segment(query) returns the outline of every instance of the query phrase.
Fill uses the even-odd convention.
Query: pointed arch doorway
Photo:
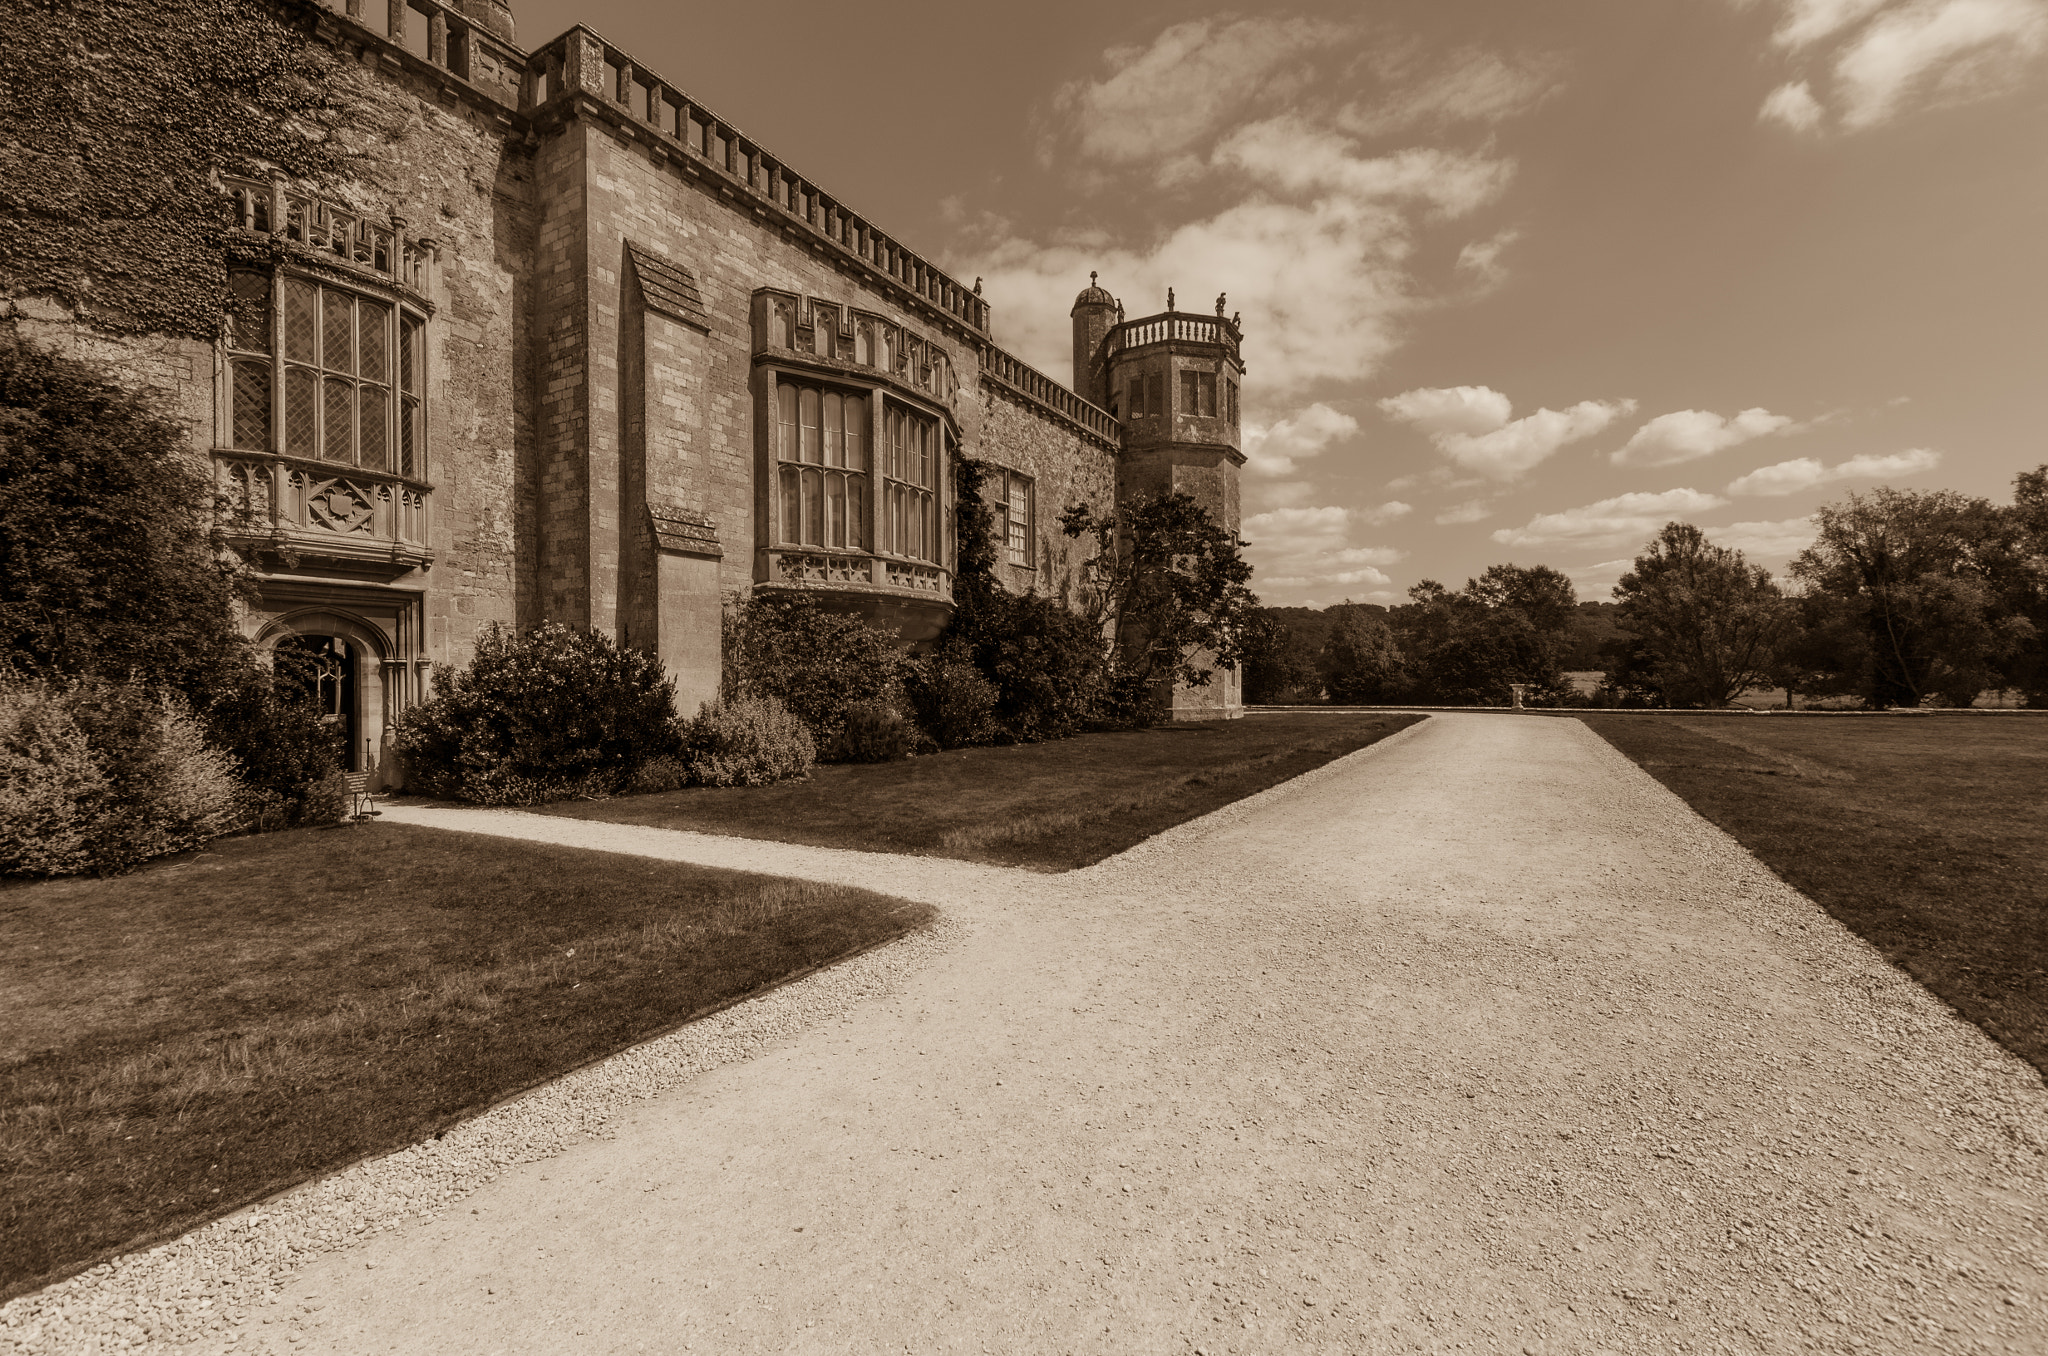
[[[295,665],[324,725],[333,732],[346,772],[364,771],[365,754],[361,732],[360,708],[356,688],[357,654],[343,636],[298,631],[278,637],[276,649],[292,653],[301,662]]]

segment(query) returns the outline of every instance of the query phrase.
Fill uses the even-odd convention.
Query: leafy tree
[[[1673,705],[1717,707],[1726,705],[1739,692],[1769,680],[1773,646],[1786,626],[1783,595],[1766,570],[1748,563],[1739,551],[1712,545],[1696,525],[1668,522],[1615,588],[1614,595],[1621,606],[1622,624],[1637,642],[1657,687]]]
[[[1786,690],[1788,707],[1795,704],[1798,696],[1824,697],[1863,693],[1869,685],[1870,658],[1867,631],[1853,602],[1816,589],[1786,599],[1785,627],[1775,646],[1768,681]]]
[[[1109,673],[1110,700],[1124,718],[1144,721],[1155,712],[1157,694],[1168,685],[1205,687],[1216,669],[1236,669],[1243,660],[1249,625],[1259,604],[1248,584],[1253,568],[1241,557],[1245,542],[1221,528],[1192,496],[1176,492],[1133,500],[1112,513],[1099,515],[1085,505],[1071,506],[1060,518],[1068,537],[1093,536],[1096,553],[1083,564],[1092,585],[1088,618],[1114,638]]]
[[[2015,477],[2013,505],[2005,511],[2007,526],[2001,556],[1994,569],[2003,605],[2009,616],[2025,621],[2027,630],[2000,667],[2002,681],[2020,690],[2029,708],[2048,708],[2048,463]]]
[[[1406,657],[1412,699],[1433,704],[1504,704],[1511,700],[1511,684],[1522,683],[1533,689],[1529,699],[1538,704],[1561,703],[1575,695],[1562,678],[1561,657],[1571,637],[1577,610],[1568,579],[1547,567],[1505,566],[1494,566],[1460,593],[1428,578],[1409,589],[1410,604],[1395,611],[1394,624]]]
[[[1819,510],[1817,541],[1793,562],[1792,573],[1815,588],[1851,602],[1860,614],[1869,647],[1870,664],[1866,698],[1873,706],[1912,706],[1934,696],[1951,704],[1966,705],[1996,676],[1996,666],[2023,646],[2029,629],[2022,619],[2003,615],[1991,578],[2009,523],[1988,501],[1950,491],[1910,492],[1883,488]]]
[[[212,501],[210,484],[184,454],[182,430],[153,410],[145,397],[123,390],[86,366],[0,331],[0,641],[3,663],[30,674],[95,674],[175,688],[198,704],[250,663],[249,651],[232,620],[240,568],[206,515]]]
[[[1393,631],[1381,616],[1347,607],[1334,625],[1320,657],[1322,679],[1332,701],[1344,704],[1382,703],[1398,699],[1406,684],[1405,661]]]
[[[1318,646],[1311,642],[1276,609],[1261,607],[1247,629],[1244,668],[1244,700],[1249,703],[1265,704],[1316,699],[1323,689],[1318,666]]]

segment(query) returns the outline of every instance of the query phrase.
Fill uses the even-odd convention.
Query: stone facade
[[[236,306],[218,344],[161,336],[111,336],[45,298],[9,285],[14,324],[138,376],[188,422],[261,575],[261,600],[245,620],[251,637],[333,636],[353,667],[352,762],[385,772],[387,721],[424,693],[431,666],[466,663],[481,628],[553,620],[600,628],[663,657],[687,710],[716,691],[722,599],[747,589],[801,587],[922,641],[949,615],[954,557],[951,456],[985,462],[999,511],[998,571],[1005,585],[1079,602],[1079,551],[1057,528],[1063,508],[1179,488],[1236,530],[1238,333],[1234,320],[1171,312],[1135,322],[1098,286],[1077,298],[1072,390],[996,347],[988,304],[669,83],[580,26],[530,52],[518,46],[502,0],[257,0],[335,54],[348,173],[309,183],[246,161],[212,167],[229,222],[222,254]],[[1234,679],[1174,702],[1179,717],[1239,715]]]

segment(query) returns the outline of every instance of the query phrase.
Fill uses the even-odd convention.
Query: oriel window
[[[880,525],[880,551],[920,561],[939,562],[941,548],[937,510],[938,463],[943,451],[938,421],[891,403],[885,405],[883,485]]]
[[[784,545],[865,551],[867,544],[867,462],[868,408],[865,396],[777,379],[778,537]]]
[[[226,434],[234,449],[275,452],[414,477],[425,476],[423,321],[390,302],[295,276],[239,270],[231,272]]]

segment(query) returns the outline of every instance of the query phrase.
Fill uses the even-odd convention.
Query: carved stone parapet
[[[397,477],[295,458],[217,451],[213,457],[216,500],[223,528],[240,545],[329,560],[384,563],[404,569],[429,568],[435,555],[428,545],[430,491]]]

